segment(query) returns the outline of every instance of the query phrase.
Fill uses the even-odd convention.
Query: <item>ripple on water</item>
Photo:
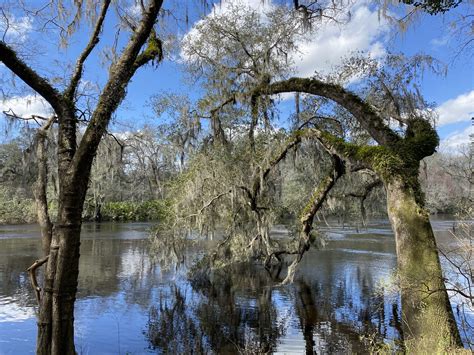
[[[32,307],[21,306],[17,303],[17,300],[11,297],[0,295],[0,323],[9,322],[22,322],[31,318],[35,318],[35,313]]]

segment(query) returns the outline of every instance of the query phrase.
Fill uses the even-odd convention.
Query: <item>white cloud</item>
[[[294,72],[296,76],[307,77],[314,75],[316,70],[323,75],[330,73],[334,66],[341,64],[344,58],[355,52],[361,52],[369,54],[372,59],[382,58],[385,54],[384,36],[389,32],[389,24],[384,18],[380,18],[377,10],[372,11],[365,1],[359,1],[349,9],[351,13],[350,20],[346,23],[347,11],[342,11],[335,15],[340,22],[324,19],[321,23],[317,23],[314,31],[303,36],[298,41],[298,52],[291,55],[291,60],[294,64]],[[271,1],[251,0],[223,0],[220,4],[216,4],[208,17],[231,12],[233,4],[241,4],[256,10],[264,17],[275,5]],[[183,38],[198,37],[194,26]],[[181,53],[182,60],[189,59],[185,54]],[[198,23],[206,20],[202,19]]]
[[[182,38],[184,42],[198,43],[203,35],[196,29],[201,25],[205,24],[207,19],[215,18],[221,16],[225,16],[235,14],[235,8],[256,10],[260,15],[263,20],[266,15],[273,7],[272,1],[252,0],[223,0],[218,3],[215,3],[210,13],[206,16],[194,24],[187,33],[184,34]],[[193,56],[188,55],[185,50],[181,50],[180,57],[176,60],[185,62],[190,61],[194,61]],[[209,54],[212,58],[213,48],[208,48]],[[240,17],[236,17],[237,21],[239,21]]]
[[[46,117],[52,114],[52,110],[49,104],[42,98],[38,96],[32,95],[28,95],[21,97],[17,96],[1,101],[0,102],[0,112],[4,112],[7,111],[20,117],[26,118],[35,115],[44,116]]]
[[[443,36],[435,38],[433,38],[430,42],[431,45],[436,48],[441,47],[442,47],[448,44],[450,37],[447,35],[443,35]]]
[[[294,57],[298,75],[305,77],[313,75],[316,70],[322,74],[328,74],[334,66],[341,64],[343,58],[351,55],[352,52],[361,51],[367,53],[373,58],[380,58],[385,54],[385,50],[383,42],[383,36],[389,31],[389,25],[383,18],[379,18],[377,11],[372,11],[366,6],[360,4],[351,10],[352,15],[348,23],[340,25],[333,21],[328,21],[322,24],[314,34],[311,34],[307,40],[300,45],[301,54]]]
[[[445,152],[451,153],[455,153],[459,151],[461,147],[466,146],[470,144],[474,144],[474,124],[461,131],[457,131],[451,134],[441,141],[440,146],[440,151]]]
[[[469,120],[474,114],[474,90],[467,93],[462,94],[453,99],[447,100],[435,109],[439,117],[438,125],[441,126],[457,122]]]
[[[32,20],[28,17],[23,17],[17,18],[13,15],[8,15],[7,13],[8,18],[3,17],[5,16],[0,16],[0,32],[1,36],[4,36],[6,40],[17,41],[25,41],[28,35],[33,29]]]

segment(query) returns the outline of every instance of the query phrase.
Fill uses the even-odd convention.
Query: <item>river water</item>
[[[165,267],[150,256],[147,237],[150,225],[145,223],[118,223],[84,224],[82,236],[79,283],[75,315],[76,347],[79,354],[212,353],[226,354],[239,353],[279,353],[283,354],[318,353],[367,353],[371,344],[382,341],[395,344],[400,336],[400,300],[391,283],[396,264],[394,237],[388,224],[381,221],[362,231],[337,228],[322,228],[327,234],[327,244],[324,249],[310,251],[305,255],[294,284],[286,286],[275,285],[263,269],[238,266],[219,274],[188,280],[186,267]],[[25,354],[34,352],[36,331],[36,303],[26,270],[41,253],[38,227],[34,225],[0,226],[0,354]],[[445,231],[451,228],[452,220],[439,220],[433,222],[437,235],[445,243],[450,242]],[[192,249],[187,252],[189,260],[200,251]]]

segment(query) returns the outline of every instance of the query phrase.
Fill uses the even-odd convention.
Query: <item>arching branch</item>
[[[265,85],[262,85],[256,88],[253,95],[270,95],[291,92],[297,92],[310,94],[325,97],[339,104],[349,111],[357,120],[379,144],[386,145],[393,145],[401,138],[385,124],[383,120],[368,103],[364,102],[359,96],[349,91],[338,85],[323,82],[317,79],[311,78],[290,78],[290,79]]]

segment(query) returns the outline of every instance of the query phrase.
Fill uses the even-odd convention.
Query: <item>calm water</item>
[[[390,279],[396,265],[395,246],[392,234],[387,224],[375,225],[360,233],[349,229],[331,229],[325,250],[312,250],[305,255],[295,284],[287,286],[273,286],[269,274],[261,269],[238,266],[224,273],[187,280],[185,267],[166,269],[149,256],[147,237],[148,224],[139,223],[113,224],[85,224],[82,237],[78,296],[75,317],[77,351],[84,354],[209,353],[269,352],[287,354],[310,353],[362,353],[367,351],[367,342],[360,338],[364,334],[390,343],[399,339],[399,298],[390,288]],[[25,270],[42,253],[37,226],[0,226],[0,354],[34,353],[36,332],[35,313],[35,299]],[[437,221],[434,227],[440,232],[451,228],[451,221]],[[197,254],[198,250],[187,250],[188,261]]]

